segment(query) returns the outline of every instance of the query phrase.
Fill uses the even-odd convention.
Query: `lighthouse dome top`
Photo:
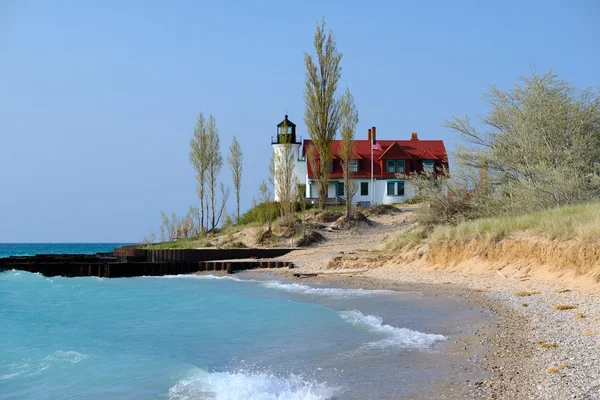
[[[272,144],[283,144],[287,143],[296,144],[301,144],[297,141],[296,134],[296,126],[293,122],[288,119],[288,115],[285,115],[285,119],[277,125],[277,135],[274,141],[272,137]]]
[[[293,122],[288,119],[288,115],[285,115],[285,119],[277,125],[278,128],[283,126],[286,125],[289,127],[294,127],[296,126]]]

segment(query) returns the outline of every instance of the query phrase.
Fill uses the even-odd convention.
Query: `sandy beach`
[[[454,338],[459,350],[475,355],[469,360],[484,371],[485,378],[474,381],[456,382],[453,388],[443,387],[437,393],[443,398],[460,398],[469,397],[499,399],[600,399],[600,298],[594,290],[579,290],[577,281],[570,279],[558,279],[540,280],[525,276],[519,268],[496,269],[478,265],[463,269],[457,268],[447,269],[426,266],[416,254],[390,254],[381,251],[394,234],[412,223],[410,213],[369,216],[374,225],[357,227],[349,230],[320,229],[327,241],[317,246],[294,251],[282,258],[294,262],[296,269],[275,271],[267,270],[262,273],[277,274],[280,279],[293,280],[302,284],[327,285],[371,289],[415,290],[434,295],[460,299],[458,307],[479,307],[492,311],[495,316],[494,322],[475,328],[467,327]],[[476,356],[479,346],[484,349],[483,356]]]

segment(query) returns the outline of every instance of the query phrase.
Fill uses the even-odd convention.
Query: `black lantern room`
[[[272,144],[276,144],[293,143],[299,144],[296,138],[296,126],[293,122],[288,119],[288,115],[285,115],[285,119],[277,125],[277,133],[276,140],[272,140]]]

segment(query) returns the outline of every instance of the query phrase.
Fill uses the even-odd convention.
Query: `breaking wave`
[[[438,334],[429,334],[416,331],[405,328],[399,328],[384,324],[382,318],[376,316],[363,314],[355,309],[351,311],[343,311],[339,313],[342,319],[346,322],[357,327],[362,328],[374,333],[385,335],[384,339],[374,342],[369,343],[366,347],[373,348],[396,347],[396,348],[421,350],[429,348],[436,342],[446,340],[445,336]]]
[[[239,282],[246,281],[251,281],[249,280],[243,280],[233,276],[225,275],[220,276],[207,274],[202,275],[196,274],[180,274],[176,275],[152,276],[145,276],[145,278],[170,279],[182,279],[205,280],[222,280],[241,281]]]
[[[323,288],[315,287],[294,283],[283,283],[276,281],[269,281],[261,283],[261,285],[269,288],[304,294],[327,296],[339,298],[362,297],[370,297],[385,294],[396,293],[390,290],[376,290],[354,289],[332,288]]]
[[[321,400],[330,399],[337,391],[323,383],[306,380],[300,375],[290,374],[284,377],[277,376],[268,372],[259,372],[255,373],[243,370],[232,372],[209,372],[196,368],[189,376],[177,382],[169,391],[167,399],[174,400],[208,399],[221,400],[244,400],[248,399],[265,400]]]

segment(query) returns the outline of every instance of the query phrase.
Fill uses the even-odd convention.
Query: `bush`
[[[263,224],[267,222],[265,216],[267,215],[267,211],[268,207],[265,203],[260,203],[255,205],[239,217],[241,218],[237,221],[237,225],[240,226],[256,224]],[[278,202],[272,202],[271,207],[271,220],[275,220],[280,214],[280,206]]]
[[[314,243],[318,243],[324,241],[325,239],[321,234],[315,231],[310,231],[301,236],[297,243],[298,248],[299,247],[307,247],[313,244]]]
[[[247,247],[243,242],[239,241],[233,241],[235,242],[231,242],[224,245],[223,248],[227,249],[240,248],[247,248]]]

